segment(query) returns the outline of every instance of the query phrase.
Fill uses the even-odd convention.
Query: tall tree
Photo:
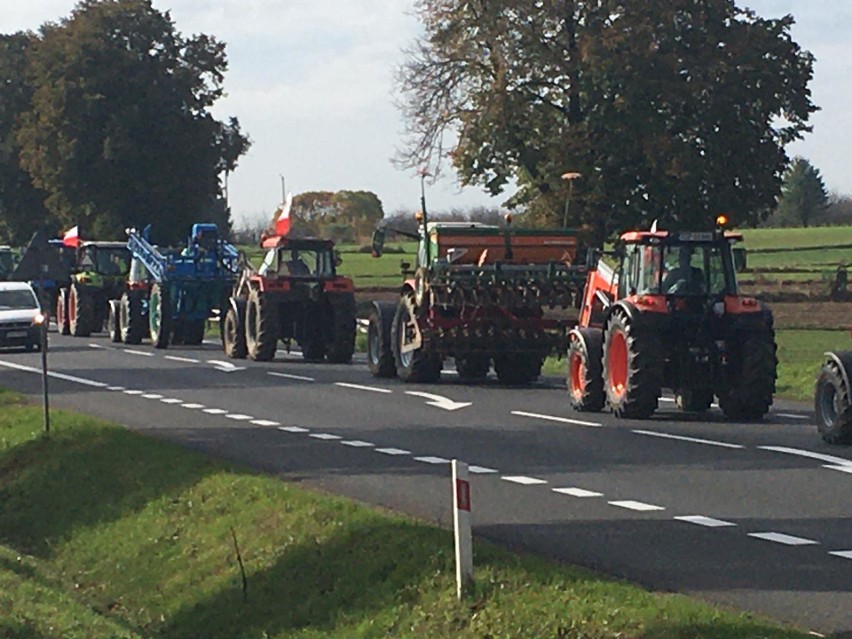
[[[795,226],[800,225],[807,227],[812,223],[817,221],[824,213],[828,205],[828,194],[820,173],[807,159],[800,157],[795,157],[784,175],[781,190],[781,194],[776,211],[771,220],[775,225],[786,226]]]
[[[526,206],[533,216],[548,224],[559,224],[570,185],[559,177],[568,171],[583,175],[574,185],[570,224],[592,224],[599,239],[625,227],[649,223],[656,218],[668,228],[705,226],[722,210],[747,223],[765,218],[773,208],[787,159],[783,146],[809,129],[807,119],[815,109],[808,88],[814,58],[790,39],[791,16],[768,21],[728,0],[658,0],[643,3],[614,0],[548,0],[519,7],[513,0],[419,0],[416,7],[425,29],[398,73],[409,137],[407,149],[398,159],[402,165],[427,168],[433,173],[449,158],[463,184],[478,184],[497,195],[513,180],[520,189],[512,204]]]
[[[223,95],[223,78],[227,67],[224,44],[205,34],[185,38],[177,31],[169,14],[155,10],[150,0],[82,0],[69,17],[56,24],[45,25],[29,60],[35,90],[30,111],[24,115],[17,138],[22,148],[22,165],[32,176],[36,185],[48,192],[47,206],[67,225],[81,223],[85,233],[102,237],[121,237],[124,226],[154,224],[156,241],[171,242],[183,237],[191,223],[204,218],[227,226],[228,210],[220,201],[221,175],[233,170],[240,155],[248,149],[249,143],[235,118],[224,124],[214,119],[208,110]]]
[[[27,52],[35,42],[35,35],[28,33],[17,33],[9,35],[0,35],[0,135],[0,240],[22,245],[37,230],[54,222],[44,204],[47,194],[34,186],[29,174],[21,168],[19,158],[21,150],[16,138],[20,116],[30,109],[33,90],[27,76]]]

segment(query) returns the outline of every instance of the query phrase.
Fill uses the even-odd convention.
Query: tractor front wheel
[[[567,381],[571,405],[576,411],[598,412],[604,407],[605,401],[602,372],[603,342],[602,332],[597,329],[581,329],[569,335],[569,345],[567,354],[568,368]]]
[[[149,299],[149,323],[151,339],[156,349],[164,349],[168,348],[170,340],[172,328],[172,319],[170,295],[168,288],[164,287],[156,282],[152,287]]]
[[[815,407],[818,429],[824,441],[830,444],[848,445],[852,443],[852,390],[849,386],[849,376],[852,372],[852,352],[838,353],[838,359],[831,358],[822,368],[816,383]],[[846,375],[840,366],[845,363]]]
[[[354,352],[356,332],[356,321],[353,302],[352,309],[340,307],[334,309],[334,315],[332,323],[332,340],[327,349],[327,358],[330,363],[350,363]]]
[[[91,335],[92,331],[92,324],[94,317],[94,302],[91,295],[87,293],[84,289],[76,284],[72,284],[70,288],[68,304],[68,310],[70,334],[76,337],[87,337]]]
[[[142,291],[128,291],[123,294],[119,303],[119,323],[121,335],[121,339],[124,343],[133,345],[140,344],[145,334]]]
[[[256,289],[252,289],[249,295],[246,311],[246,341],[248,357],[253,360],[260,361],[269,361],[274,359],[278,338],[278,326],[277,307],[267,299],[264,293]]]
[[[228,306],[223,318],[222,333],[223,348],[227,357],[233,359],[245,359],[247,356],[246,333],[245,328],[245,311],[243,306],[238,302]],[[242,308],[242,314],[238,311]]]
[[[389,303],[383,307],[380,302],[378,306],[374,305],[371,310],[368,322],[367,343],[368,366],[372,376],[380,378],[390,378],[396,376],[396,370],[391,342],[391,337],[393,321],[393,306]]]
[[[607,402],[616,417],[642,419],[650,417],[657,408],[662,386],[662,368],[661,347],[656,337],[650,331],[640,332],[635,325],[624,313],[616,312],[611,317],[604,333],[603,360],[603,382]]]
[[[108,332],[110,339],[113,343],[120,343],[122,342],[120,327],[120,300],[109,300],[108,319]]]

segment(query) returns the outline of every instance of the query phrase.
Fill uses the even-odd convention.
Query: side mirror
[[[738,273],[743,272],[747,267],[747,252],[745,248],[732,248],[735,271]]]
[[[372,256],[375,257],[381,257],[385,240],[386,233],[384,228],[377,228],[373,233],[371,242]]]
[[[400,267],[403,272],[405,272],[409,271],[411,267],[411,263],[406,261],[401,261],[400,263]]]

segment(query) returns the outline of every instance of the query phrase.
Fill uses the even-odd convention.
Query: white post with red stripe
[[[456,566],[457,595],[460,600],[470,589],[473,584],[473,567],[471,517],[471,501],[470,484],[468,478],[468,464],[453,459],[452,468],[453,502]]]

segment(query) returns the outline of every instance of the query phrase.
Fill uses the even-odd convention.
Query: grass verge
[[[0,636],[9,638],[192,637],[310,638],[407,637],[491,639],[514,637],[653,638],[803,638],[807,636],[748,615],[722,611],[679,595],[653,594],[631,585],[476,542],[477,587],[474,596],[462,603],[455,601],[451,535],[446,531],[332,496],[312,493],[80,415],[56,411],[50,439],[40,434],[40,412],[12,394],[0,391]],[[234,537],[247,575],[243,583]]]

